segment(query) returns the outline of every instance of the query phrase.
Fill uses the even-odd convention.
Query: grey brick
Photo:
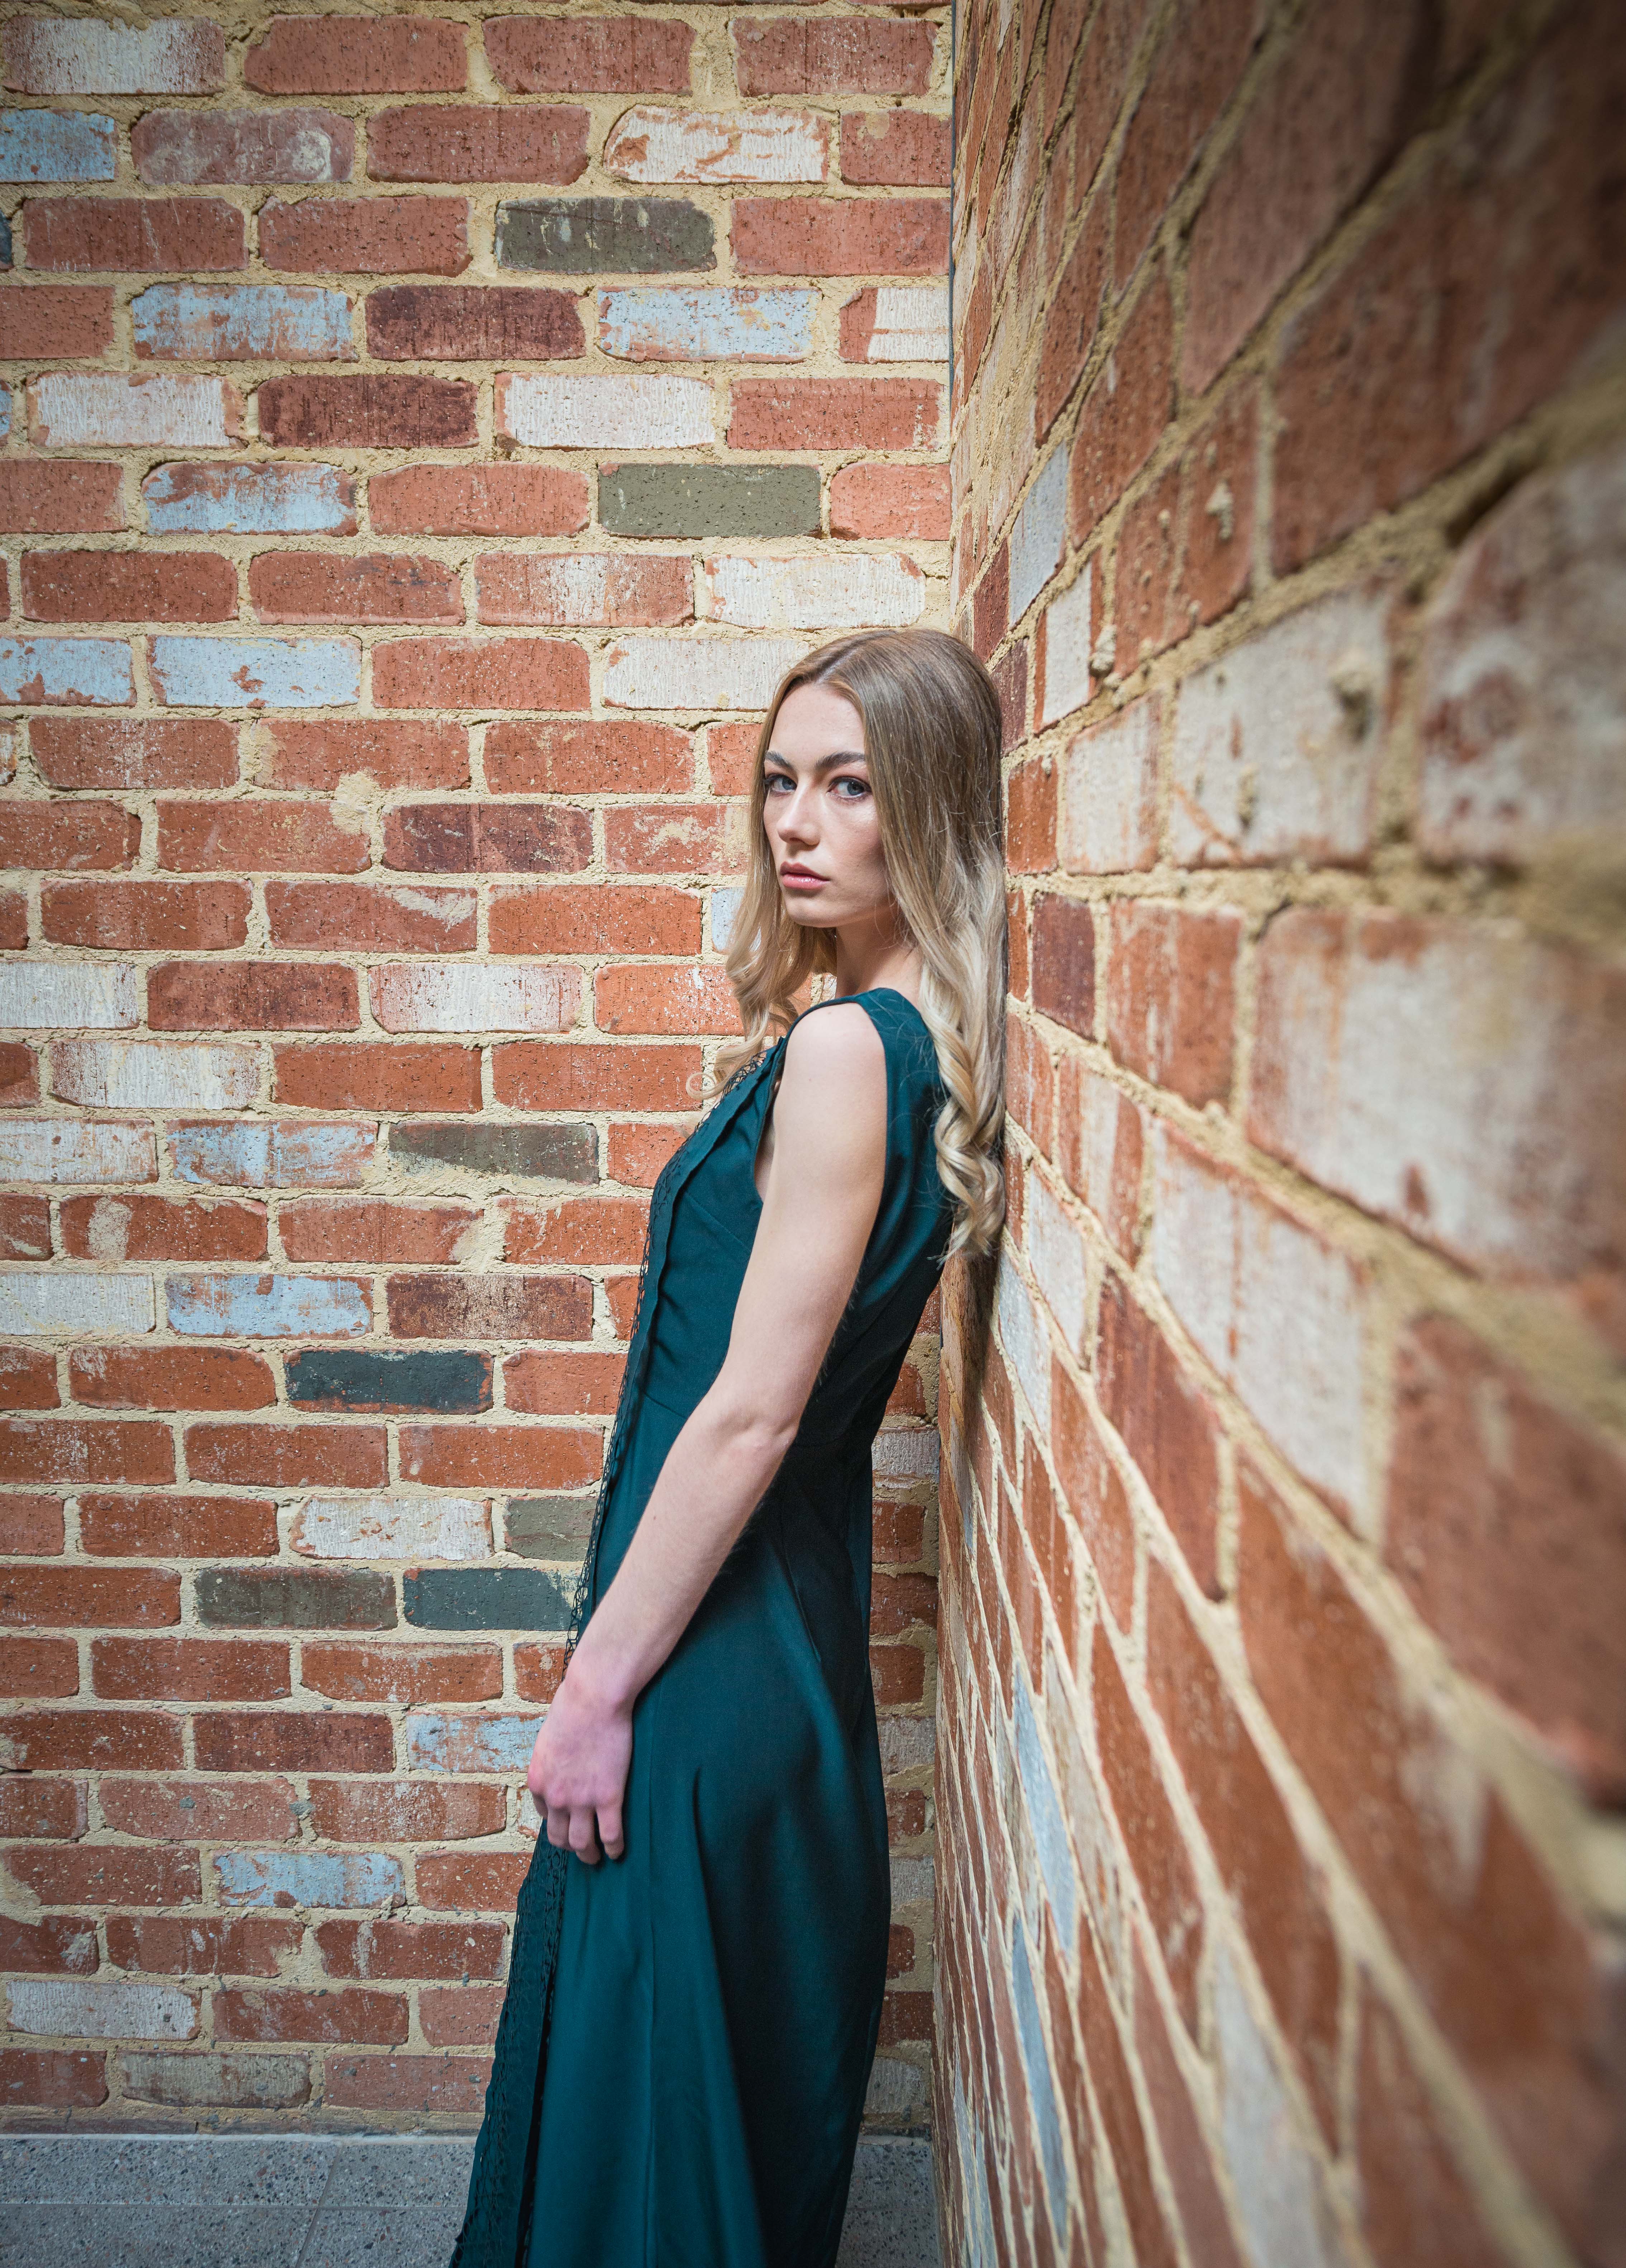
[[[511,201],[498,204],[496,228],[496,258],[500,268],[574,274],[612,275],[711,269],[716,266],[714,226],[710,218],[688,200],[597,197]]]
[[[505,1524],[506,1549],[525,1557],[550,1561],[576,1562],[581,1559],[587,1542],[596,1502],[593,1493],[513,1498],[508,1503]]]
[[[583,1184],[599,1181],[597,1143],[594,1129],[584,1124],[482,1124],[433,1123],[393,1125],[390,1130],[390,1155],[409,1171],[430,1171],[439,1167],[507,1180],[546,1180]]]
[[[385,1629],[395,1627],[398,1620],[393,1583],[388,1577],[367,1572],[339,1572],[271,1568],[208,1568],[196,1576],[195,1594],[198,1620],[207,1625],[239,1627]]]
[[[601,471],[599,482],[599,518],[606,532],[629,536],[745,538],[820,533],[820,471],[813,466],[724,466],[630,463]]]
[[[404,1580],[405,1620],[413,1627],[454,1631],[506,1630],[562,1631],[569,1627],[572,1583],[541,1569],[447,1569],[409,1571]]]
[[[483,1411],[492,1407],[492,1364],[489,1356],[469,1351],[386,1353],[337,1348],[305,1350],[287,1361],[286,1371],[289,1401],[298,1407],[377,1412],[433,1411],[450,1414]]]

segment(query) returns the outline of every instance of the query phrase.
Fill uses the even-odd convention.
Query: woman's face
[[[780,706],[765,764],[764,827],[787,910],[793,919],[808,925],[833,929],[871,922],[892,910],[892,896],[865,758],[862,717],[847,696],[822,685],[808,684],[796,688]]]

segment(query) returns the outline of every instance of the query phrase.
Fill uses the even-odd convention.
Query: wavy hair
[[[743,1037],[723,1049],[718,1068],[725,1078],[754,1058],[797,1019],[796,996],[810,976],[835,969],[834,933],[796,922],[787,911],[764,827],[765,762],[781,704],[797,687],[818,683],[846,696],[863,718],[867,766],[892,891],[904,926],[923,964],[920,1005],[933,1042],[945,1098],[934,1128],[938,1174],[954,1205],[950,1252],[987,1253],[997,1241],[1005,1211],[1000,1145],[1004,1116],[1006,917],[1001,815],[1001,721],[997,696],[987,671],[966,646],[940,630],[855,633],[822,646],[790,669],[776,688],[758,741],[753,784],[747,875],[725,962],[742,1016]]]

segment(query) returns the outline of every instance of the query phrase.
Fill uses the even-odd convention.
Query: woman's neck
[[[835,932],[835,993],[840,998],[880,987],[895,989],[918,1005],[923,961],[917,946],[899,937],[895,927],[890,921],[883,927],[879,923],[844,925]]]

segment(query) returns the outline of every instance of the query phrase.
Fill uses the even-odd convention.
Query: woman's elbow
[[[713,1392],[708,1415],[718,1452],[754,1469],[776,1468],[795,1439],[801,1413],[756,1396],[747,1397],[731,1391]]]

